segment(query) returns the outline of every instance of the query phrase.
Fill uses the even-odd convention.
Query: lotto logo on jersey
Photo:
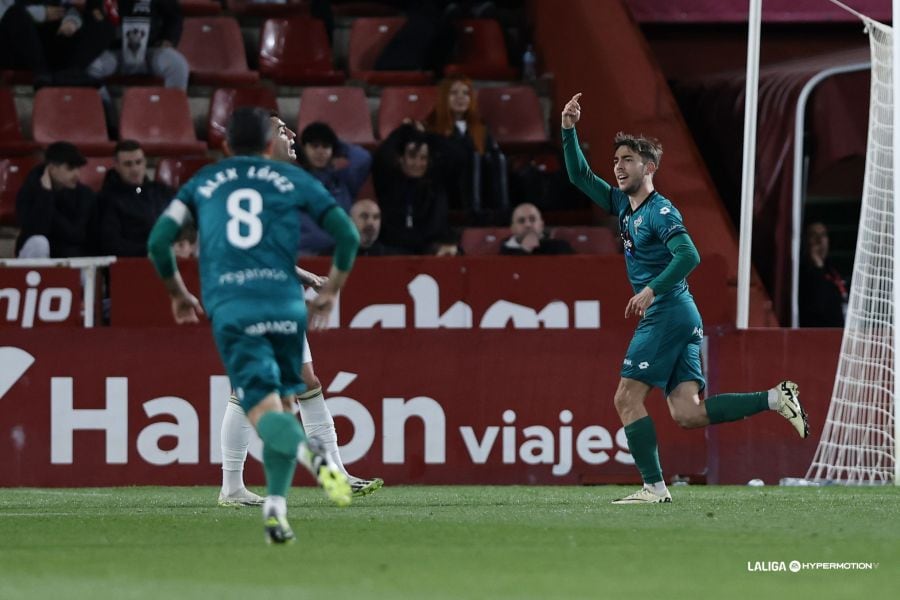
[[[649,363],[645,361],[641,362],[638,366],[641,370],[647,369],[649,367]]]
[[[664,215],[668,214],[671,212],[671,208],[669,207],[662,207],[659,212],[659,214]]]

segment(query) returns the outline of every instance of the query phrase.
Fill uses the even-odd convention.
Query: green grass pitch
[[[638,597],[791,599],[874,598],[893,595],[900,573],[900,489],[893,487],[758,488],[740,487],[674,487],[672,505],[614,506],[608,502],[632,489],[612,487],[409,487],[387,487],[344,510],[330,506],[317,489],[302,487],[291,490],[288,514],[299,541],[291,546],[269,547],[264,543],[259,509],[216,507],[217,488],[0,489],[0,599],[259,599],[463,599],[515,599],[634,598]],[[809,562],[877,562],[873,570],[750,571],[747,563]]]

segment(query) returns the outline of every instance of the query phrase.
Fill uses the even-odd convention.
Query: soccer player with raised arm
[[[197,323],[200,303],[183,285],[171,248],[181,226],[190,219],[196,224],[200,240],[200,279],[205,309],[211,321],[214,339],[236,395],[262,441],[268,495],[262,508],[267,542],[282,543],[293,541],[294,535],[287,520],[286,497],[298,460],[312,473],[332,501],[341,506],[351,503],[351,490],[346,477],[322,451],[314,438],[307,439],[295,416],[283,410],[304,387],[301,376],[302,342],[307,323],[306,306],[295,271],[301,210],[309,213],[336,239],[336,249],[329,278],[310,305],[311,327],[324,327],[335,300],[350,271],[358,245],[358,234],[352,223],[321,184],[296,166],[269,160],[274,140],[268,112],[258,108],[240,108],[234,112],[227,128],[226,151],[234,156],[203,168],[183,186],[153,229],[148,243],[149,254],[170,295],[175,323]]]
[[[354,496],[364,496],[381,488],[385,482],[380,478],[364,479],[348,474],[340,455],[334,421],[323,396],[321,383],[315,374],[308,339],[304,335],[301,377],[307,389],[297,397],[296,406],[300,413],[302,424],[306,434],[320,441],[324,452],[347,477]],[[226,409],[221,428],[222,462],[222,486],[218,499],[219,506],[250,506],[263,504],[264,499],[246,488],[243,479],[244,466],[252,436],[252,429],[236,396],[232,395]],[[297,159],[293,146],[296,135],[276,114],[269,114],[274,140],[272,151],[272,159],[293,163]],[[297,267],[297,274],[302,284],[319,291],[328,279],[319,276]],[[296,407],[293,403],[284,407],[286,411],[293,411]]]
[[[741,419],[768,410],[774,410],[787,419],[803,439],[809,435],[807,415],[800,405],[798,384],[785,380],[765,392],[721,394],[701,399],[700,394],[705,387],[700,360],[700,345],[703,335],[703,325],[685,278],[700,263],[700,257],[675,206],[654,189],[653,176],[659,167],[662,149],[656,140],[619,133],[614,140],[613,171],[617,186],[612,186],[592,172],[580,149],[575,126],[581,115],[580,92],[566,104],[562,112],[562,138],[566,168],[570,181],[602,208],[617,217],[624,248],[627,274],[635,294],[625,306],[625,317],[636,316],[639,322],[624,359],[614,403],[624,427],[630,451],[644,483],[642,489],[612,503],[617,504],[665,503],[673,501],[662,476],[654,425],[645,408],[645,400],[653,387],[663,388],[672,418],[684,428],[697,428]]]

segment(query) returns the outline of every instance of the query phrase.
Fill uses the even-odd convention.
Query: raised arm
[[[566,168],[569,180],[602,208],[608,212],[612,212],[611,191],[610,185],[591,170],[581,150],[574,124],[580,119],[581,109],[578,101],[582,93],[578,93],[566,104],[562,112],[562,141]]]

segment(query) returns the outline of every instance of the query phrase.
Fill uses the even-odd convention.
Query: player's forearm
[[[172,246],[177,238],[180,226],[175,220],[164,214],[157,221],[150,233],[147,246],[148,255],[160,277],[165,281],[177,275],[177,267]],[[167,290],[169,286],[167,282]]]
[[[674,256],[668,266],[655,278],[648,285],[653,291],[655,295],[659,296],[669,291],[679,282],[688,276],[690,272],[700,264],[700,256],[690,237],[686,234],[679,234],[668,240],[667,246]]]
[[[333,267],[332,271],[336,270],[340,273],[347,273],[352,269],[359,243],[359,235],[357,229],[344,211],[337,206],[328,211],[322,223],[323,227],[334,239],[336,244],[333,259]]]
[[[562,129],[562,141],[566,168],[569,180],[602,208],[607,211],[611,211],[611,187],[607,182],[593,173],[588,164],[580,148],[575,127]]]
[[[318,283],[318,277],[314,274],[301,268],[297,265],[295,269],[297,276],[302,284],[309,287],[316,287]]]

